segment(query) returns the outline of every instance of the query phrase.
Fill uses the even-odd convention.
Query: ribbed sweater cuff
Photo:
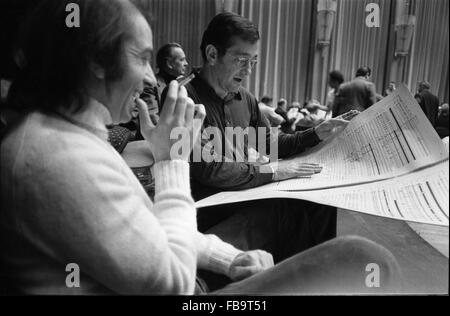
[[[198,259],[198,267],[221,274],[228,275],[231,264],[235,258],[239,254],[243,252],[232,245],[223,241],[215,235],[210,234],[206,235],[198,233],[198,240],[197,240],[199,248],[198,251],[199,254]]]
[[[157,195],[161,192],[168,190],[180,190],[190,193],[189,165],[187,161],[177,160],[169,160],[167,161],[161,161],[156,163],[153,167],[153,173],[155,176],[155,195]]]
[[[242,251],[237,249],[230,244],[225,243],[220,250],[220,252],[213,252],[210,257],[209,264],[211,270],[228,276],[229,274],[230,265],[238,254],[242,253]]]

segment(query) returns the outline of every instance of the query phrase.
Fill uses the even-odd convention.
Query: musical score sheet
[[[296,157],[288,158],[306,162],[316,162],[323,166],[322,172],[309,178],[298,178],[272,183],[248,190],[233,192],[222,192],[197,202],[196,207],[202,207],[251,200],[269,198],[288,198],[301,199],[374,215],[410,221],[448,226],[449,195],[448,149],[439,137],[416,101],[405,86],[401,86],[393,93],[355,117],[341,133]]]

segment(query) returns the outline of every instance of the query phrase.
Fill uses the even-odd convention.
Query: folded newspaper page
[[[323,166],[322,172],[309,178],[291,179],[272,183],[248,190],[233,192],[222,192],[197,202],[196,206],[201,207],[259,199],[272,198],[290,198],[307,200],[374,215],[410,221],[448,226],[449,198],[449,155],[447,147],[437,134],[418,104],[405,86],[400,86],[395,92],[355,117],[349,124],[345,130],[335,137],[296,157],[290,158],[306,162],[316,162]]]

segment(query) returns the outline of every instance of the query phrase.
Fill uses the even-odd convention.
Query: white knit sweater
[[[1,148],[1,186],[2,210],[0,220],[0,257],[9,280],[20,292],[40,294],[87,294],[112,292],[134,294],[193,294],[197,267],[227,274],[231,262],[240,251],[212,235],[205,236],[196,230],[196,213],[190,191],[188,163],[183,161],[165,161],[156,163],[153,170],[155,177],[155,204],[151,201],[137,179],[121,157],[107,142],[106,124],[111,120],[106,107],[92,100],[88,108],[81,113],[61,116],[46,115],[36,112],[31,114],[3,140]],[[81,271],[80,287],[66,287],[66,277],[70,274],[65,270],[68,263],[76,263]]]

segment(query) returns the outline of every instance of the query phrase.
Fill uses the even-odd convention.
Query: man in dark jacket
[[[355,79],[345,83],[340,86],[334,100],[333,109],[333,118],[352,110],[357,110],[361,112],[363,111],[375,103],[377,99],[376,94],[375,85],[368,80],[371,74],[371,69],[368,67],[362,67],[357,70]]]
[[[434,95],[430,92],[431,86],[428,82],[424,81],[418,83],[418,92],[415,96],[415,98],[433,126],[435,127],[438,114],[439,105],[439,101],[438,97]]]

